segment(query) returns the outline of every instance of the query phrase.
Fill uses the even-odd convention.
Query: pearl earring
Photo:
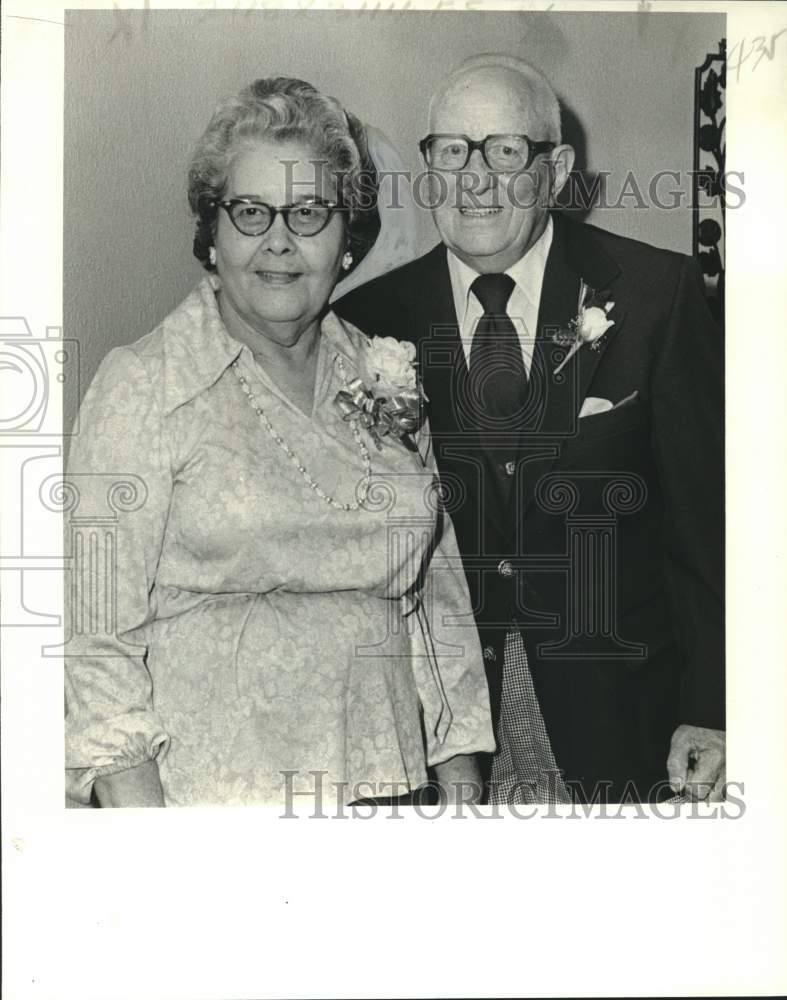
[[[217,258],[215,247],[211,246],[209,249],[209,261],[210,265],[214,267],[216,266]]]
[[[341,264],[343,270],[348,271],[352,265],[353,261],[353,257],[351,252],[348,251],[344,253]]]

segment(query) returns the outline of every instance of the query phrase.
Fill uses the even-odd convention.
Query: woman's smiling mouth
[[[258,270],[254,272],[261,280],[269,284],[280,285],[285,285],[293,283],[301,276],[301,272],[279,271]]]

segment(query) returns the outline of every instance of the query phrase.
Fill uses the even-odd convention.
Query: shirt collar
[[[206,275],[188,296],[159,326],[153,333],[162,339],[164,358],[164,411],[167,415],[217,382],[231,364],[248,348],[230,336],[219,312],[216,293],[222,288],[218,275]],[[351,361],[354,355],[352,339],[347,327],[334,313],[328,312],[321,324],[321,336],[327,340],[334,359],[339,353]]]
[[[532,303],[538,305],[547,260],[553,237],[553,224],[551,215],[542,234],[522,258],[504,272],[511,277]],[[479,273],[459,259],[449,248],[447,258],[458,322],[461,328],[464,324],[470,302],[470,288]],[[478,302],[473,295],[473,303]]]
[[[164,412],[168,414],[195,397],[215,383],[229,366],[240,354],[243,346],[229,335],[219,313],[216,293],[221,286],[217,275],[207,275],[178,307],[164,319],[155,332],[162,339],[164,355]]]

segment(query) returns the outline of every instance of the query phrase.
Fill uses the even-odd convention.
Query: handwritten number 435
[[[757,36],[748,43],[745,37],[738,42],[728,51],[728,70],[736,72],[736,79],[740,79],[741,66],[753,56],[758,56],[751,68],[755,70],[764,57],[771,61],[774,57],[776,40],[787,31],[787,27],[771,36],[766,45],[766,36]]]

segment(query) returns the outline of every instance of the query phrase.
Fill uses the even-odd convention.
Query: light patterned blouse
[[[334,401],[338,391],[358,374],[357,356],[364,335],[329,312],[322,323],[313,409],[309,417],[292,404],[222,323],[217,306],[218,278],[208,276],[158,328],[134,344],[108,353],[83,402],[69,460],[71,585],[70,636],[66,660],[66,791],[75,802],[87,803],[94,778],[157,760],[167,805],[272,803],[319,783],[325,795],[347,802],[375,795],[401,794],[427,781],[426,767],[459,754],[495,749],[482,658],[452,526],[440,508],[427,428],[418,435],[419,455],[390,438],[379,451],[363,429],[374,473],[368,497],[357,511],[336,510],[317,495],[253,410],[232,365],[234,360],[272,425],[321,488],[342,503],[354,501],[366,466],[349,424]]]

